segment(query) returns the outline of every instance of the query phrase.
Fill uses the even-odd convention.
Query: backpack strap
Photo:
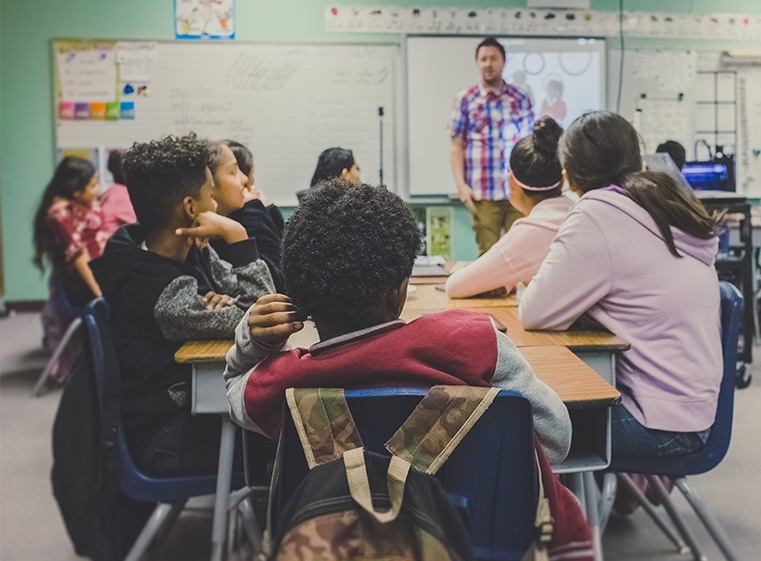
[[[380,523],[387,523],[396,519],[402,506],[406,481],[410,466],[408,462],[397,456],[392,456],[387,473],[387,486],[390,503],[390,509],[381,512],[373,505],[364,452],[363,448],[356,448],[343,453],[343,457],[350,493],[355,502]]]
[[[363,444],[345,398],[343,389],[331,388],[288,388],[286,392],[286,400],[304,451],[309,469],[322,464],[341,458],[344,452],[357,448],[362,448]]]
[[[535,454],[535,460],[537,469],[538,491],[537,509],[534,524],[538,534],[537,538],[531,545],[521,558],[521,561],[549,561],[548,546],[552,539],[553,529],[554,529],[552,519],[549,499],[545,494],[542,476],[542,471],[538,456]]]
[[[393,456],[397,456],[407,461],[413,467],[428,474],[435,474],[456,447],[494,400],[499,392],[499,388],[490,388],[466,386],[434,386],[426,394],[407,419],[386,444],[386,448]]]

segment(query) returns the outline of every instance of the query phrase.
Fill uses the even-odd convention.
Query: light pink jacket
[[[602,325],[631,344],[631,349],[619,355],[616,374],[624,405],[638,421],[648,428],[680,432],[701,431],[713,425],[722,373],[720,330],[720,299],[717,275],[713,265],[718,245],[717,237],[706,240],[695,238],[676,228],[671,229],[680,258],[670,253],[650,215],[626,195],[603,188],[584,195],[575,205],[560,228],[547,257],[521,298],[519,314],[526,329],[565,330],[585,312]]]
[[[509,293],[518,282],[528,283],[536,273],[547,254],[551,243],[573,203],[569,198],[562,196],[544,200],[537,204],[527,217],[516,220],[510,230],[493,246],[483,255],[463,269],[455,272],[446,280],[446,295],[455,298],[467,297],[504,286]]]

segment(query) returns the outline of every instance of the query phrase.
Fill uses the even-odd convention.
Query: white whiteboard
[[[268,44],[160,42],[155,44],[154,62],[119,69],[131,73],[136,84],[144,82],[147,89],[140,95],[133,94],[135,105],[135,120],[57,120],[56,140],[58,149],[93,149],[126,148],[136,141],[146,141],[168,134],[181,134],[191,131],[210,139],[234,139],[248,146],[254,154],[256,184],[275,204],[296,205],[295,192],[308,187],[319,153],[330,146],[342,146],[353,150],[365,182],[379,183],[380,143],[378,108],[384,106],[383,179],[391,188],[396,188],[396,168],[393,148],[395,132],[395,69],[399,47],[395,45],[284,45]],[[59,55],[55,60],[58,80],[64,63]],[[124,81],[119,77],[118,94],[124,95]]]
[[[455,96],[461,91],[478,83],[480,79],[475,61],[475,50],[482,37],[459,37],[422,36],[407,38],[406,53],[408,161],[408,183],[410,195],[442,195],[456,192],[450,165],[449,154],[450,140],[446,129]],[[600,39],[563,38],[556,39],[534,38],[499,38],[507,50],[507,61],[503,75],[507,82],[515,84],[517,72],[525,72],[527,85],[533,98],[535,116],[539,116],[548,79],[558,79],[564,86],[563,98],[567,107],[567,113],[561,124],[565,126],[584,112],[605,108],[605,41]]]

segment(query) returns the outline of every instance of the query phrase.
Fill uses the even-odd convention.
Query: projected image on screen
[[[564,41],[554,50],[535,51],[538,46],[547,48],[547,40],[538,45],[535,40],[510,40],[502,41],[508,54],[503,77],[505,81],[515,86],[531,99],[536,116],[549,115],[565,127],[581,114],[602,108],[601,91],[601,53],[596,50],[588,50],[595,47],[596,39],[573,39]]]
[[[449,160],[450,142],[446,129],[456,95],[460,92],[479,83],[480,78],[475,59],[475,49],[484,37],[422,37],[408,37],[406,45],[408,186],[410,195],[452,195],[456,190]],[[550,115],[565,128],[577,117],[587,112],[605,108],[605,43],[602,39],[580,38],[533,38],[497,38],[506,49],[506,63],[502,77],[531,98],[535,117]]]

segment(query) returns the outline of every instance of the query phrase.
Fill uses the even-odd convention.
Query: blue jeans
[[[622,404],[611,408],[611,428],[612,456],[655,457],[660,457],[686,455],[698,450],[704,446],[710,434],[711,428],[698,432],[674,432],[645,428]]]

